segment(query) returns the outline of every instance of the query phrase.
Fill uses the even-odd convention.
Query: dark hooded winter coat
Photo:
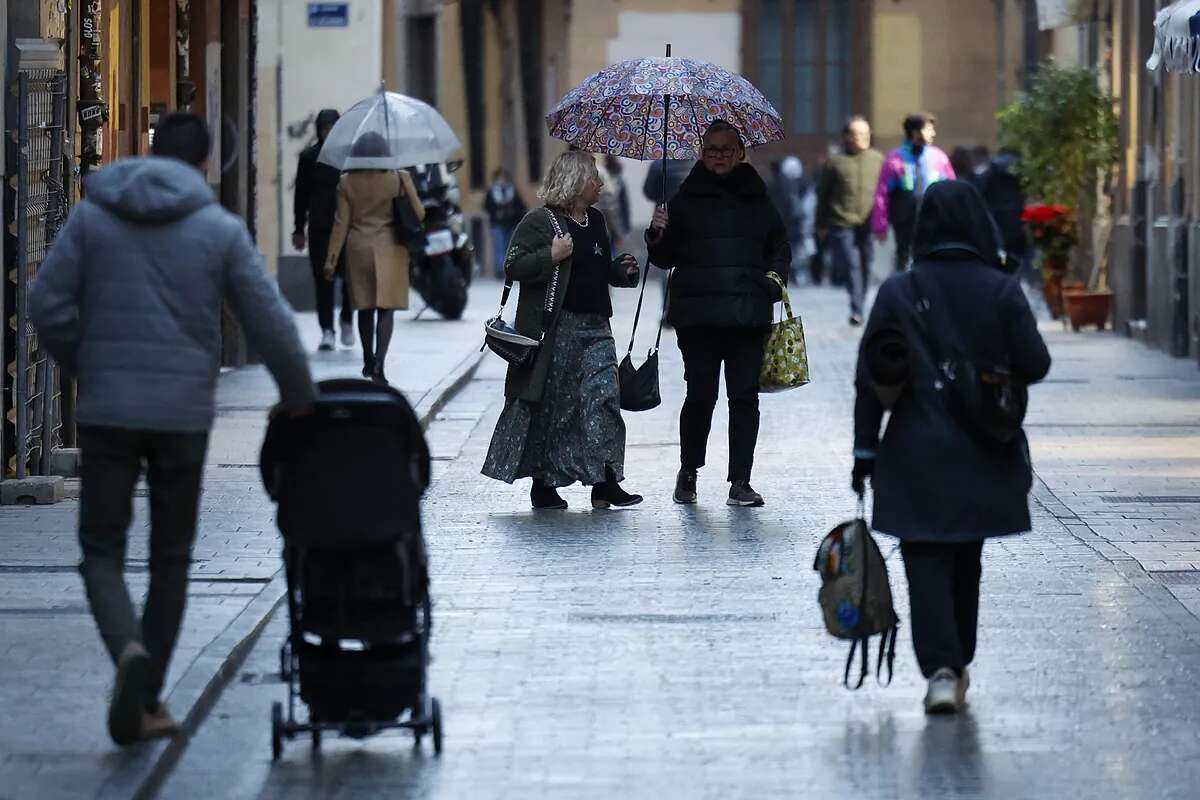
[[[779,286],[765,276],[773,271],[785,280],[790,272],[791,250],[781,216],[770,200],[765,183],[749,164],[741,164],[726,176],[719,176],[698,162],[669,205],[669,224],[660,241],[648,247],[651,261],[659,267],[676,269],[671,278],[668,321],[676,327],[768,328],[772,322],[772,305],[782,297]]]
[[[1031,526],[1027,496],[1033,479],[1028,444],[1023,434],[1010,445],[987,443],[972,435],[949,413],[939,386],[934,360],[920,332],[912,273],[892,275],[880,288],[864,334],[864,342],[878,330],[897,329],[909,342],[909,382],[894,406],[881,439],[884,408],[872,387],[864,351],[860,351],[856,380],[855,457],[876,459],[871,481],[874,495],[873,525],[878,531],[909,541],[962,542],[1027,531]],[[965,353],[978,363],[1008,367],[1015,379],[1029,385],[1043,379],[1050,369],[1050,357],[1018,280],[1001,270],[999,235],[976,188],[961,180],[933,184],[925,194],[916,224],[914,268],[937,322],[928,326],[954,330]]]
[[[310,237],[314,234],[327,236],[333,227],[336,212],[338,184],[341,174],[336,168],[318,161],[323,142],[318,140],[302,151],[299,158],[294,195],[294,231],[301,234],[305,233],[307,224]],[[317,114],[316,123],[318,130],[325,124],[332,126],[339,118],[338,111],[331,109],[324,109]]]

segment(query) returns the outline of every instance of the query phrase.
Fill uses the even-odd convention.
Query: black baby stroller
[[[270,497],[278,504],[277,523],[283,537],[290,627],[280,654],[280,673],[288,687],[287,712],[279,701],[272,706],[272,757],[280,756],[284,740],[307,731],[318,749],[324,730],[359,739],[393,727],[411,729],[418,747],[424,734],[431,732],[435,754],[442,750],[440,703],[428,695],[426,676],[431,619],[426,556],[420,518],[420,500],[430,481],[430,456],[417,416],[401,393],[363,380],[335,380],[319,383],[320,395],[313,415],[301,418],[276,417],[269,426],[261,458],[262,475]],[[297,696],[309,707],[307,722],[297,722],[295,708]]]

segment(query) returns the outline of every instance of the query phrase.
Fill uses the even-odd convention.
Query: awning
[[[1153,53],[1145,65],[1152,71],[1162,66],[1169,72],[1192,73],[1200,72],[1200,0],[1180,0],[1158,12],[1155,21],[1155,40]]]

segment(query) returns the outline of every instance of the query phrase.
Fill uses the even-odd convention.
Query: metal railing
[[[51,452],[61,445],[62,428],[59,371],[40,344],[29,318],[28,295],[49,246],[65,221],[69,202],[64,163],[66,140],[66,73],[55,69],[22,70],[18,76],[16,232],[17,236],[16,338],[15,411],[15,474],[19,479],[34,474],[49,474]]]

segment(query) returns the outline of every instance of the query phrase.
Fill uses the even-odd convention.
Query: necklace
[[[569,218],[577,225],[582,228],[587,228],[590,222],[590,217],[585,209],[582,222],[575,217],[573,212],[568,212]]]

